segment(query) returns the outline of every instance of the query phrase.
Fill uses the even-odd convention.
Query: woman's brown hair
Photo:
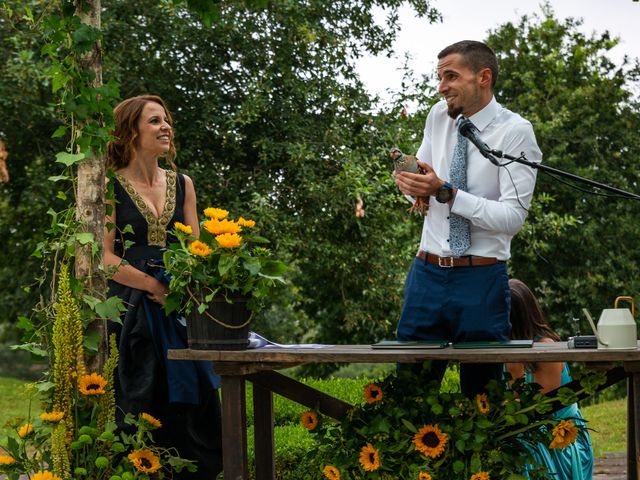
[[[107,167],[116,170],[126,167],[130,163],[135,147],[135,142],[138,136],[137,123],[144,107],[147,103],[152,102],[156,103],[162,106],[167,116],[168,122],[173,127],[173,120],[169,111],[161,97],[154,95],[142,95],[129,98],[119,103],[114,109],[114,118],[115,128],[113,133],[114,139],[110,141],[107,146],[107,159],[106,163]],[[172,137],[170,148],[166,155],[167,161],[173,170],[177,170],[173,161],[175,158],[176,152]]]
[[[550,338],[556,341],[560,341],[560,337],[552,329],[547,322],[542,312],[539,302],[533,293],[525,283],[517,279],[510,279],[509,284],[511,295],[511,306],[510,319],[512,327],[511,336],[512,339],[532,339],[537,340],[541,338]],[[535,363],[525,363],[525,368],[529,371],[535,371],[536,367]]]

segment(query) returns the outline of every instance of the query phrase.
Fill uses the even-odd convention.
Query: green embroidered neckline
[[[176,203],[176,192],[177,176],[176,172],[165,170],[166,174],[166,196],[163,211],[160,217],[156,218],[147,204],[127,179],[116,173],[116,177],[122,186],[133,201],[140,213],[148,224],[147,240],[148,246],[166,247],[167,227],[175,211]]]

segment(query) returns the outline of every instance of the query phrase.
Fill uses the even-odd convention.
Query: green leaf
[[[70,177],[66,175],[58,175],[56,176],[52,176],[48,177],[48,180],[55,183],[56,182],[70,179]]]
[[[254,257],[250,257],[250,258],[244,260],[243,265],[245,269],[249,272],[249,274],[254,276],[258,274],[260,272],[261,268],[261,263],[259,259]]]
[[[126,307],[123,302],[120,298],[116,296],[112,296],[103,301],[102,301],[95,305],[95,311],[100,318],[112,320],[119,319],[122,312],[126,311]]]
[[[58,138],[62,137],[66,134],[67,128],[65,125],[62,125],[58,127],[51,136],[51,138]]]
[[[402,422],[409,431],[413,433],[417,433],[418,430],[417,429],[413,424],[404,418],[401,419]]]
[[[221,255],[218,265],[218,271],[221,276],[224,276],[233,266],[235,262],[235,260],[233,256],[225,255]]]
[[[59,152],[56,156],[56,162],[64,164],[66,166],[70,166],[78,163],[85,159],[85,154],[80,153],[78,154],[73,154],[66,152]]]
[[[82,245],[86,245],[93,242],[94,240],[93,234],[88,232],[80,232],[74,234],[74,239],[75,237],[76,241]]]

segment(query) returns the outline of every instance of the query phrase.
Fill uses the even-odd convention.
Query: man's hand
[[[424,174],[411,173],[403,171],[394,171],[394,176],[396,184],[402,193],[414,197],[427,197],[435,195],[436,191],[445,183],[435,173],[433,169],[426,163],[418,161],[418,165],[424,170]]]

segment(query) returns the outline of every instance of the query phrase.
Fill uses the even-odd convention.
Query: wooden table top
[[[609,349],[568,349],[567,342],[535,342],[532,348],[488,348],[458,349],[450,346],[442,349],[374,349],[369,345],[338,345],[321,348],[264,348],[234,351],[182,349],[169,350],[167,358],[178,360],[207,360],[217,362],[275,364],[326,363],[393,363],[397,362],[410,363],[428,360],[449,360],[464,363],[546,362],[571,361],[592,363],[609,362],[640,362],[640,345],[634,349],[617,350]]]

